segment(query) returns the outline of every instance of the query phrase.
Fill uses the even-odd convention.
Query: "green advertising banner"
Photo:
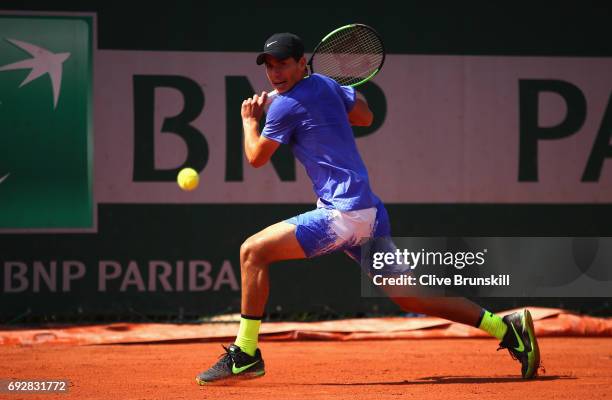
[[[87,17],[70,17],[0,16],[0,229],[19,230],[93,228],[92,167],[92,20]]]

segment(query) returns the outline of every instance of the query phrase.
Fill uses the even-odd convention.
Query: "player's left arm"
[[[280,143],[262,136],[259,129],[259,124],[267,98],[267,92],[262,92],[261,96],[255,95],[251,98],[243,101],[241,109],[241,113],[243,125],[244,137],[244,146],[245,154],[250,165],[256,168],[263,166],[268,162],[272,155],[280,145]]]
[[[356,92],[356,97],[354,106],[348,114],[349,122],[354,126],[370,126],[373,121],[373,114],[368,105],[364,97],[358,92]]]

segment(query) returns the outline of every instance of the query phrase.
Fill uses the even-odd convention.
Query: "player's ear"
[[[305,68],[306,64],[306,60],[305,56],[303,56],[299,59],[298,63],[300,68]]]

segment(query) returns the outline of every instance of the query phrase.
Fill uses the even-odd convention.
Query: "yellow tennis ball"
[[[190,168],[183,168],[179,173],[177,177],[177,182],[180,188],[185,191],[191,191],[198,187],[199,181],[199,175],[194,169]]]

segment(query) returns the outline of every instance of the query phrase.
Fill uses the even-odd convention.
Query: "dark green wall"
[[[464,2],[460,4],[376,2],[377,8],[367,10],[365,3],[351,2],[345,7],[328,8],[314,5],[295,7],[286,6],[287,2],[265,1],[254,3],[181,1],[153,6],[139,2],[99,2],[75,7],[72,2],[2,1],[0,9],[93,12],[98,14],[98,48],[104,49],[182,50],[187,51],[258,51],[266,37],[275,31],[292,31],[302,36],[310,51],[325,32],[348,22],[364,22],[377,28],[385,39],[388,52],[418,54],[580,56],[612,57],[612,6],[606,4],[536,2],[520,4],[505,2]],[[0,235],[0,261],[70,259],[94,262],[101,258],[128,261],[195,259],[219,261],[228,254],[238,275],[238,249],[242,240],[268,224],[309,209],[313,205],[122,205],[102,204],[98,210],[98,234]],[[459,204],[393,204],[389,207],[394,235],[453,235],[612,236],[612,204],[545,205]],[[239,300],[237,293],[204,294],[99,294],[94,291],[95,282],[90,282],[75,292],[16,296],[1,294],[0,317],[5,320],[38,320],[57,315],[73,318],[101,315],[117,318],[131,318],[142,315],[194,315],[238,310]],[[343,255],[337,254],[312,261],[303,261],[274,266],[272,270],[272,289],[268,312],[352,314],[377,310],[392,311],[397,309],[389,302],[369,300],[360,298],[358,268]],[[484,299],[486,306],[497,308],[527,304],[559,305],[584,311],[606,312],[610,310],[609,299]],[[344,279],[341,290],[330,282]]]
[[[265,38],[275,31],[293,31],[304,38],[307,50],[311,50],[324,34],[337,27],[354,21],[373,25],[383,35],[389,53],[432,54],[446,54],[612,56],[612,6],[607,2],[557,2],[547,1],[513,2],[488,1],[448,2],[385,1],[317,2],[259,1],[255,2],[235,1],[220,2],[184,1],[154,3],[124,2],[83,2],[79,5],[66,1],[8,1],[0,3],[0,9],[97,12],[99,25],[99,48],[106,49],[185,50],[204,51],[257,51],[262,45]]]

